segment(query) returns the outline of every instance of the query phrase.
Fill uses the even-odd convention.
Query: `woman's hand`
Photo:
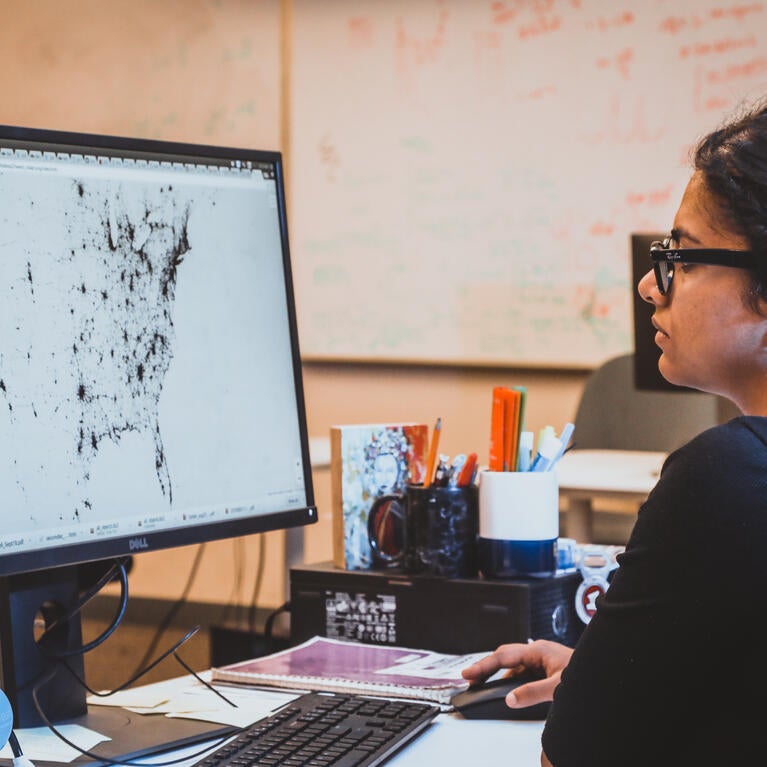
[[[552,700],[554,691],[560,680],[561,672],[567,665],[574,650],[564,645],[546,640],[537,640],[527,643],[514,643],[502,645],[493,652],[476,663],[462,670],[462,676],[472,684],[479,684],[502,668],[509,669],[509,677],[524,672],[530,672],[542,678],[521,685],[506,697],[506,703],[511,707],[524,707]]]

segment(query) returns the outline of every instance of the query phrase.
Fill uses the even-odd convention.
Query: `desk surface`
[[[465,720],[456,714],[440,714],[425,732],[403,747],[400,751],[384,763],[384,767],[426,767],[431,764],[443,767],[530,767],[540,767],[540,740],[543,727],[543,722],[489,721]],[[187,752],[199,751],[199,745],[182,751],[165,753],[142,761],[149,766],[156,762],[166,762]],[[180,763],[175,767],[190,767],[195,760]]]
[[[582,542],[593,541],[593,518],[592,497],[610,498],[636,502],[643,502],[657,482],[666,454],[661,452],[615,450],[576,449],[566,452],[556,466],[560,496],[567,500],[566,530],[568,536]]]
[[[428,730],[388,762],[385,767],[423,767],[427,765],[439,765],[443,767],[497,767],[502,764],[508,767],[539,767],[540,762],[542,722],[489,721],[465,720],[456,714],[440,714]]]
[[[427,729],[386,762],[384,767],[423,767],[427,765],[439,765],[443,767],[497,767],[502,764],[511,767],[540,767],[540,740],[544,722],[466,720],[456,713],[441,713]],[[201,745],[197,745],[161,754],[155,757],[137,760],[149,765],[200,752]],[[144,689],[180,689],[190,683],[186,677],[148,685]],[[198,754],[196,758],[180,762],[174,767],[189,767],[201,758]],[[254,689],[252,693],[255,705],[261,691]]]
[[[564,494],[572,494],[579,491],[587,492],[592,495],[601,494],[646,497],[656,483],[663,463],[667,454],[662,452],[615,450],[574,449],[566,453],[558,463],[556,467],[560,491]]]

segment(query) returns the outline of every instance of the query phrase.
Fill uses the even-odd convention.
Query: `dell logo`
[[[137,537],[129,539],[129,549],[131,552],[139,550],[148,549],[149,547],[146,537]]]

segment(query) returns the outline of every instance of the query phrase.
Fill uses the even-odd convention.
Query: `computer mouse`
[[[521,708],[510,708],[505,702],[506,694],[515,688],[538,677],[525,674],[512,677],[504,677],[476,685],[454,695],[451,699],[451,703],[457,711],[466,719],[504,720],[542,720],[546,718],[550,705],[548,701]]]

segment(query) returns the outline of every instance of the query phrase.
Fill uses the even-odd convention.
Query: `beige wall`
[[[439,451],[452,456],[458,453],[479,452],[480,462],[487,462],[489,440],[491,392],[494,385],[524,385],[528,390],[526,426],[536,431],[550,422],[559,430],[564,423],[573,419],[586,374],[582,372],[417,368],[385,366],[326,365],[309,363],[304,366],[308,424],[310,435],[327,435],[332,424],[414,420],[432,424],[438,416],[444,419]],[[307,564],[331,558],[330,488],[329,471],[321,470],[314,473],[316,498],[321,519],[316,527],[306,531],[304,553]]]

